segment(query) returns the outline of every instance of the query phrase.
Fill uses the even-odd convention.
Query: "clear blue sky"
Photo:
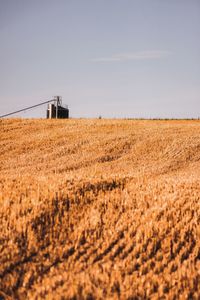
[[[200,117],[200,0],[0,0],[0,115],[15,110],[50,99],[55,95],[62,95],[64,103],[69,105],[71,116],[76,117],[130,117]],[[45,116],[45,106],[38,109],[18,115],[24,117],[40,117]]]

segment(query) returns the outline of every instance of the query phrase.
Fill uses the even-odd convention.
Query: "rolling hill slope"
[[[0,298],[5,299],[180,299],[199,299],[200,295],[200,147],[200,121],[145,121],[123,120],[32,120],[15,119],[0,121],[0,286]]]

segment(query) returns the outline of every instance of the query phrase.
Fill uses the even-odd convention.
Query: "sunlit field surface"
[[[122,120],[34,120],[13,119],[0,121],[0,299],[161,299],[200,299],[200,121],[144,121]]]

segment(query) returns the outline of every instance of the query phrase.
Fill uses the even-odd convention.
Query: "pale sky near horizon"
[[[64,103],[69,105],[71,117],[96,117],[100,116],[109,118],[152,118],[156,117],[165,118],[195,118],[200,117],[200,0],[29,0],[0,0],[0,115],[50,99],[55,95],[61,95]],[[16,115],[23,117],[44,117],[46,113],[46,105],[37,109]]]

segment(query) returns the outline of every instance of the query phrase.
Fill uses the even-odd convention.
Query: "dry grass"
[[[200,136],[200,121],[153,121],[109,120],[17,120],[2,120],[0,124],[0,299],[176,299],[199,299],[200,295]]]

